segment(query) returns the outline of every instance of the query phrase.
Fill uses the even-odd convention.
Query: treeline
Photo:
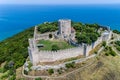
[[[77,22],[79,23],[72,23],[73,28],[76,30],[76,38],[78,43],[81,44],[82,43],[91,44],[91,43],[96,41],[100,35],[100,33],[98,33],[98,29],[101,27],[97,24],[84,24]]]
[[[38,25],[38,30],[40,33],[51,32],[58,30],[58,22],[48,22]]]
[[[0,68],[2,71],[0,72],[4,73],[8,71],[10,72],[7,74],[7,76],[5,76],[4,77],[4,78],[8,78],[6,77],[9,76],[11,76],[10,80],[15,80],[16,70],[17,68],[22,66],[26,60],[26,59],[28,56],[28,48],[27,50],[28,44],[28,38],[33,37],[33,32],[34,28],[29,28],[31,29],[28,29],[18,34],[16,34],[16,35],[1,42],[0,43],[0,64],[4,63],[2,62],[6,62],[6,63],[2,69],[2,67]],[[3,75],[2,77],[3,79]]]

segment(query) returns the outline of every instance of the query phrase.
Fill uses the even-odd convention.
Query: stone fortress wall
[[[36,42],[37,40],[44,39],[46,40],[50,38],[48,37],[49,33],[45,34],[37,34],[37,27],[35,27],[34,34],[34,38],[30,39],[29,40],[29,45],[28,49],[30,60],[33,64],[34,65],[36,65],[40,62],[51,62],[59,60],[61,60],[74,57],[81,56],[79,55],[89,56],[89,52],[93,49],[99,44],[103,41],[105,40],[106,41],[110,39],[111,37],[112,32],[111,31],[103,33],[102,34],[98,39],[98,40],[91,45],[88,45],[84,44],[78,46],[78,47],[62,50],[58,50],[57,52],[55,51],[44,51],[40,50],[39,52]]]

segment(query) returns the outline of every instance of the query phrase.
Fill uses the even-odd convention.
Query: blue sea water
[[[23,30],[40,23],[48,21],[55,21],[62,18],[72,19],[73,21],[77,21],[85,23],[97,23],[101,25],[109,26],[113,29],[115,29],[120,30],[120,5],[0,5],[0,40],[3,40],[14,35],[19,32],[23,31]]]

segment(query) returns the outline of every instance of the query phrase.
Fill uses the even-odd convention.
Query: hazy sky
[[[116,4],[120,3],[120,0],[0,0],[0,4],[113,4],[118,3]]]

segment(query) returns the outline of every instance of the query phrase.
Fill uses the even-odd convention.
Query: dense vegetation
[[[116,30],[113,30],[114,33],[120,34],[120,31]]]
[[[38,31],[41,33],[50,32],[58,30],[58,23],[56,22],[46,22],[46,23],[38,25]]]
[[[8,61],[7,62],[8,65],[11,60],[14,64],[14,68],[18,68],[18,67],[22,66],[28,56],[27,48],[28,46],[28,38],[32,37],[33,35],[33,28],[31,28],[29,29],[24,31],[12,37],[1,42],[0,43],[0,64],[4,62],[4,61]],[[7,68],[7,65],[6,66]]]
[[[75,62],[71,62],[73,63],[69,63],[65,64],[66,68],[74,68],[75,66]]]
[[[9,70],[10,73],[7,75],[14,75],[14,76],[13,76],[15,79],[15,68],[16,69],[21,66],[23,65],[26,60],[26,59],[28,56],[28,49],[27,51],[28,43],[28,38],[32,37],[33,35],[33,28],[29,28],[31,29],[28,29],[18,34],[17,34],[14,36],[1,42],[0,43],[0,64],[4,63],[2,62],[6,62],[6,63],[2,69],[2,73],[3,73]],[[10,80],[15,80],[13,79],[12,79]]]
[[[76,33],[76,38],[79,44],[83,43],[92,44],[90,43],[95,42],[100,35],[98,32],[99,26],[100,25],[94,24],[84,24],[77,22],[79,23],[73,23],[72,25],[77,32]]]

